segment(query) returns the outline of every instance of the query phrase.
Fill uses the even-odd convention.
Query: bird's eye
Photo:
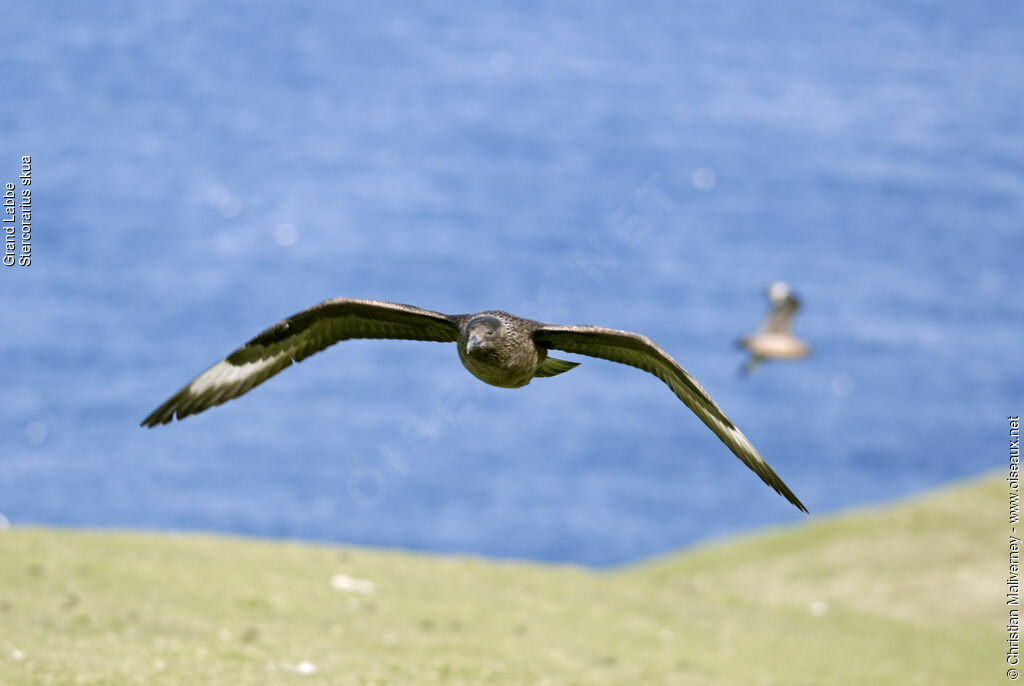
[[[492,329],[488,329],[487,331],[487,335],[490,336],[494,334],[494,330]]]

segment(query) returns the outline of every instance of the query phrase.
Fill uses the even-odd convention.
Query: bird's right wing
[[[666,383],[682,402],[700,418],[730,449],[737,457],[777,492],[802,511],[808,510],[777,475],[750,442],[722,411],[701,386],[667,353],[647,337],[631,332],[592,326],[559,326],[543,325],[533,333],[535,342],[544,347],[601,358],[635,367],[653,374]]]
[[[336,298],[315,305],[273,325],[199,375],[144,419],[140,425],[149,427],[170,422],[176,416],[180,419],[240,396],[290,365],[343,340],[362,338],[401,339],[447,342],[457,341],[459,316],[452,316],[407,305],[379,301]]]
[[[790,332],[790,321],[793,315],[799,307],[799,301],[795,296],[789,295],[771,309],[762,322],[760,331],[763,333],[788,335]]]

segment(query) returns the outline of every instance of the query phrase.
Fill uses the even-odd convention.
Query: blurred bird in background
[[[742,375],[749,375],[766,359],[790,360],[806,357],[810,351],[810,347],[790,332],[790,320],[801,304],[785,282],[774,282],[765,288],[772,308],[765,317],[758,332],[752,335],[744,335],[739,338],[739,345],[750,352],[750,357],[745,361],[740,370]]]

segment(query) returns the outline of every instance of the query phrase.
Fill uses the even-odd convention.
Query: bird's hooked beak
[[[466,344],[466,352],[471,353],[475,350],[479,348],[482,342],[480,338],[475,335],[471,335],[468,340]]]

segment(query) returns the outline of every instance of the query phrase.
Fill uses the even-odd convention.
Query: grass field
[[[0,684],[432,684],[697,684],[701,685],[944,684],[959,686],[1005,681],[1006,484],[999,476],[991,476],[889,507],[812,520],[803,525],[721,542],[605,573],[578,568],[206,536],[16,528],[0,532]]]

